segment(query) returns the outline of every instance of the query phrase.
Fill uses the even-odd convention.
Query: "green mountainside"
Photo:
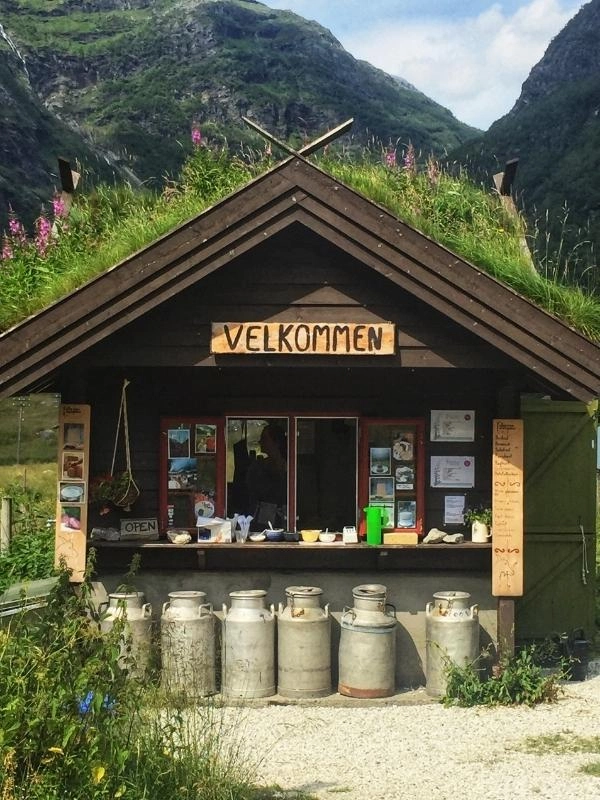
[[[4,180],[0,185],[0,215],[9,203],[29,221],[39,210],[30,201],[51,193],[53,181],[42,178],[48,167],[48,152],[71,158],[91,148],[120,174],[155,186],[177,173],[188,151],[191,124],[197,121],[205,138],[235,147],[257,147],[257,139],[241,121],[241,115],[250,117],[277,136],[294,144],[316,137],[352,116],[355,120],[352,136],[344,146],[358,148],[369,143],[412,143],[419,152],[440,154],[456,147],[477,133],[410,85],[352,57],[327,30],[290,12],[273,10],[254,0],[0,0],[0,22],[6,35],[0,42],[6,55],[0,91],[13,97],[12,87],[17,82],[28,101],[13,100],[14,120],[8,136],[12,150],[2,154]],[[14,175],[11,152],[21,147],[23,132],[35,128],[44,144],[28,150]],[[28,119],[28,106],[35,107],[49,129],[48,135]],[[28,170],[31,176],[23,188],[23,176]]]
[[[539,227],[542,231],[541,242],[553,254],[560,248],[564,258],[570,255],[573,269],[585,278],[586,285],[600,289],[600,278],[595,262],[600,249],[600,184],[597,177],[600,173],[600,0],[593,0],[582,8],[550,44],[543,58],[532,70],[513,109],[505,116],[493,124],[487,132],[451,154],[478,176],[488,175],[502,170],[507,159],[519,158],[515,187],[516,197],[528,220],[530,233]]]

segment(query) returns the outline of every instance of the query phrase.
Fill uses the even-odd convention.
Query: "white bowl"
[[[321,532],[319,535],[319,541],[323,543],[330,543],[334,542],[336,538],[336,534],[331,532]]]
[[[250,534],[249,539],[253,542],[261,542],[265,541],[266,537],[265,533],[259,533],[261,532],[257,533]]]

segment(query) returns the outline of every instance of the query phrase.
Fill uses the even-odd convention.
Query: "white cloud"
[[[521,86],[532,68],[541,58],[551,39],[561,30],[583,3],[576,0],[532,0],[509,15],[498,2],[476,16],[461,19],[425,17],[406,21],[389,19],[352,35],[340,38],[344,47],[357,57],[366,60],[389,73],[406,79],[431,98],[451,109],[460,120],[484,129],[510,109],[520,94]]]

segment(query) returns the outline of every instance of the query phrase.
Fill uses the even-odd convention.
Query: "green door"
[[[516,608],[516,639],[521,640],[544,638],[553,633],[570,632],[577,628],[583,628],[587,637],[592,637],[594,630],[596,512],[596,420],[597,402],[589,405],[573,401],[552,401],[524,398],[521,405],[521,415],[524,421],[525,493],[524,523],[525,539],[524,596],[518,600]]]

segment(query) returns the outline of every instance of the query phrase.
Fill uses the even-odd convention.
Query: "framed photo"
[[[61,468],[61,480],[78,479],[83,479],[84,475],[85,458],[84,453],[80,452],[75,453],[71,451],[62,453]]]
[[[416,501],[412,500],[408,501],[397,501],[397,508],[396,527],[401,528],[414,528],[416,524]]]
[[[410,432],[402,432],[394,439],[392,447],[393,457],[395,461],[412,462],[414,459],[414,433]]]
[[[372,503],[373,506],[381,507],[382,511],[382,528],[395,528],[394,503],[391,503]]]
[[[82,482],[61,481],[59,484],[59,494],[61,502],[73,503],[77,504],[84,503],[86,499],[85,494],[85,484]]]
[[[394,500],[394,478],[390,477],[375,478],[371,477],[370,480],[370,502],[375,500],[376,501],[388,502]]]
[[[168,458],[171,459],[181,458],[190,456],[190,428],[177,428],[168,430]]]
[[[406,491],[414,489],[414,466],[412,465],[405,464],[396,467],[395,472],[396,491]]]
[[[217,428],[216,425],[208,424],[196,424],[195,429],[195,453],[198,454],[210,453],[212,454],[216,453]]]
[[[391,449],[388,447],[376,447],[374,448],[370,448],[370,475],[391,475]]]
[[[430,482],[432,488],[473,488],[475,479],[475,460],[473,456],[431,456],[431,465]]]
[[[83,450],[85,442],[84,433],[84,423],[70,423],[64,423],[63,430],[63,448],[66,450]]]
[[[430,441],[435,442],[467,442],[474,441],[474,436],[475,410],[431,410],[430,431]]]

